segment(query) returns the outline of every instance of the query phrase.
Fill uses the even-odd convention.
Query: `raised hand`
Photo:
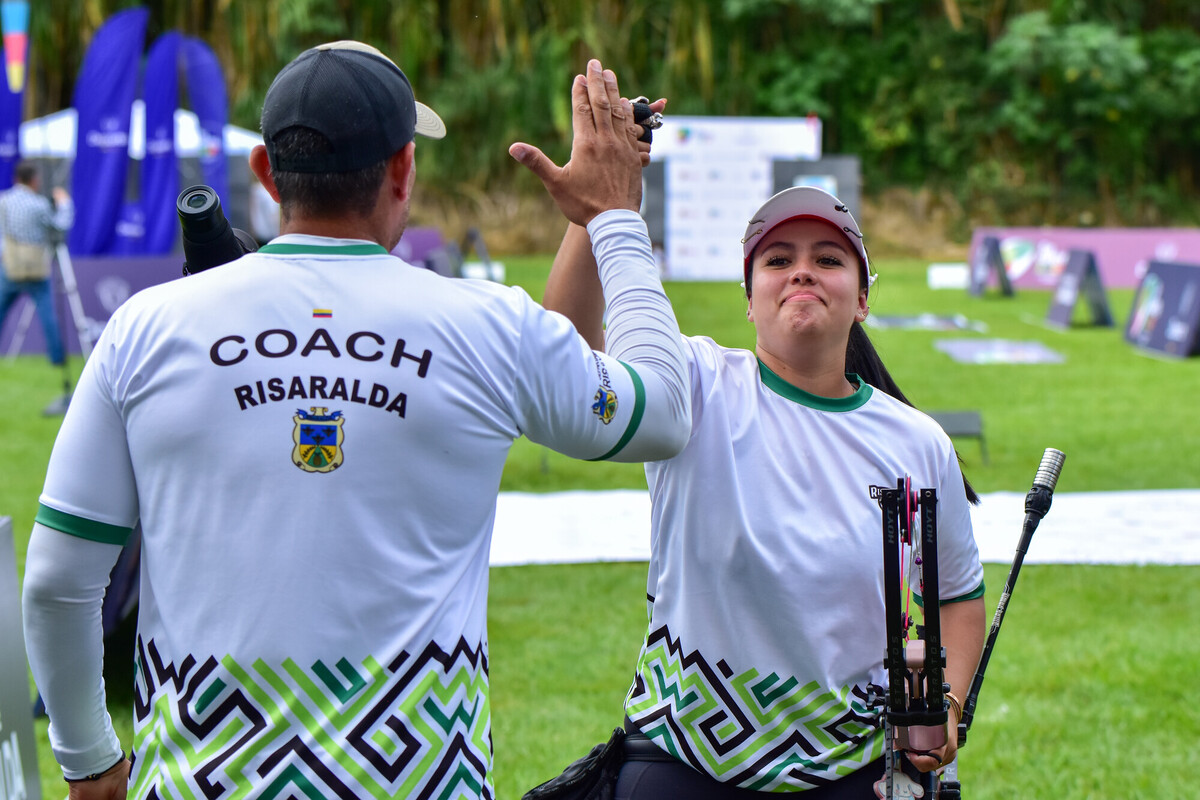
[[[514,143],[509,150],[510,154],[539,177],[563,214],[572,222],[584,226],[602,211],[618,208],[638,210],[641,200],[641,175],[642,161],[636,142],[643,129],[633,121],[632,108],[628,100],[621,98],[615,74],[595,59],[588,62],[586,75],[577,75],[572,86],[572,113],[573,141],[570,161],[560,168],[538,148],[524,143]]]

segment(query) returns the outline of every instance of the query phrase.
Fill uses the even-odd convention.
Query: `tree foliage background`
[[[616,70],[626,93],[669,98],[669,113],[696,115],[796,116],[816,113],[823,120],[825,152],[857,154],[862,160],[865,196],[878,198],[898,188],[937,206],[960,240],[974,224],[1191,225],[1200,217],[1196,167],[1200,121],[1200,6],[1192,0],[766,0],[152,0],[149,40],[171,28],[210,43],[225,67],[232,122],[256,129],[263,94],[279,68],[305,47],[339,38],[362,39],[389,53],[411,77],[420,98],[440,111],[451,137],[421,148],[419,190],[443,204],[485,206],[541,191],[507,156],[507,144],[519,140],[536,143],[561,162],[570,147],[570,79],[594,55]],[[140,3],[117,0],[46,0],[33,6],[28,117],[71,106],[73,83],[94,30],[112,13]]]

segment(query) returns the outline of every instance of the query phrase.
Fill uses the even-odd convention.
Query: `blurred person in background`
[[[51,272],[52,249],[58,237],[70,230],[74,220],[74,206],[70,195],[61,186],[53,189],[53,202],[40,193],[40,179],[35,163],[23,161],[16,166],[14,186],[0,195],[0,240],[4,249],[0,256],[0,329],[2,329],[9,310],[20,295],[25,294],[34,302],[46,341],[48,358],[53,365],[60,366],[65,363],[65,352],[55,310]]]

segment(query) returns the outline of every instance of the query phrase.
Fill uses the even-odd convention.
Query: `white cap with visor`
[[[879,274],[872,272],[860,228],[848,209],[838,198],[819,188],[808,186],[799,186],[783,190],[768,199],[755,213],[748,224],[742,241],[744,258],[744,284],[748,296],[750,289],[751,260],[754,249],[766,233],[782,223],[797,219],[814,219],[826,222],[841,230],[859,257],[864,283],[870,289]]]

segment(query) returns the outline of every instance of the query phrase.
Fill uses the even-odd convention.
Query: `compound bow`
[[[957,779],[957,757],[938,774],[923,772],[919,789],[912,787],[910,778],[899,768],[904,751],[926,753],[945,745],[948,708],[944,679],[945,651],[941,644],[937,550],[936,492],[931,488],[913,492],[910,478],[899,479],[896,488],[877,490],[882,512],[887,643],[884,664],[888,674],[888,690],[876,690],[877,705],[883,706],[886,775],[876,788],[883,800],[898,800],[902,796],[915,796],[930,800],[961,800],[961,786]],[[1047,448],[1026,499],[1022,535],[975,674],[964,702],[957,730],[959,748],[966,743],[986,669],[1034,530],[1048,511],[1065,456],[1061,451]],[[906,592],[900,551],[909,550],[911,568],[920,568],[920,585],[925,625],[915,627],[916,639],[908,638],[914,623],[902,598]],[[910,785],[901,795],[897,786],[903,781]],[[918,509],[921,525],[915,527]]]

